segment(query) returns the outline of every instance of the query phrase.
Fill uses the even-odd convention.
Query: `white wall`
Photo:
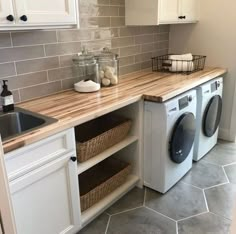
[[[219,66],[228,68],[229,72],[224,80],[223,113],[220,129],[220,137],[227,140],[234,140],[236,131],[236,98],[234,94],[235,90],[236,72],[236,0],[199,0],[200,4],[200,8],[199,17],[200,21],[196,24],[180,25],[172,25],[170,31],[170,52],[179,53],[186,52],[190,52],[197,54],[207,55],[207,66]]]

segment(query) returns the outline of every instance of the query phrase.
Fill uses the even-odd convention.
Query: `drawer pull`
[[[76,162],[77,161],[77,157],[74,156],[70,158],[72,160],[70,161]]]

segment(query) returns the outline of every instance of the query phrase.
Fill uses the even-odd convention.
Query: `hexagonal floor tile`
[[[145,204],[148,207],[175,220],[179,220],[194,215],[207,211],[207,209],[204,197],[202,190],[186,184],[180,182],[174,187],[165,194],[164,195],[149,189],[147,189]]]
[[[228,182],[222,167],[220,166],[214,165],[203,160],[193,164],[193,168],[189,172],[182,180],[183,182],[196,186],[200,188],[209,188],[209,187]]]
[[[232,215],[235,201],[236,197],[236,185],[234,184],[224,184],[226,185],[222,185],[208,189],[205,190],[206,197],[208,204],[209,210],[214,213],[229,219],[232,219]]]
[[[136,187],[133,189],[109,208],[108,208],[106,212],[109,214],[115,214],[127,210],[139,207],[143,205],[144,199],[144,189],[141,189]]]
[[[112,216],[109,225],[108,229],[107,234],[142,234],[161,233],[172,234],[176,233],[176,223],[173,221],[169,219],[146,208],[142,207],[143,208],[138,208],[134,210],[122,213]]]
[[[236,164],[232,164],[234,165],[225,166],[224,168],[230,182],[236,184]]]
[[[103,213],[97,218],[85,227],[80,231],[76,234],[104,234],[106,230],[107,225],[109,218],[109,216],[107,214]]]
[[[229,233],[231,221],[210,213],[205,213],[207,214],[203,214],[178,222],[178,233],[181,234],[202,234],[206,233],[223,234]]]
[[[236,144],[231,142],[221,141],[219,141],[215,147],[202,159],[205,160],[214,164],[221,165],[227,165],[236,162]]]

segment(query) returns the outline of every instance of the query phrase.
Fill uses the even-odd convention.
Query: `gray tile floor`
[[[225,234],[229,233],[230,226],[232,218],[232,213],[234,206],[234,202],[236,199],[236,144],[220,141],[213,150],[200,161],[194,164],[192,170],[178,183],[164,195],[147,188],[143,189],[135,188],[117,202],[105,212],[79,232],[78,234]]]

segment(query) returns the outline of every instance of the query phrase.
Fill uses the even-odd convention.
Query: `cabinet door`
[[[57,25],[76,24],[76,0],[49,0],[51,1],[45,0],[15,0],[17,15],[17,21],[19,24],[40,25]]]
[[[62,234],[75,233],[80,228],[80,212],[79,193],[77,171],[77,163],[72,161],[70,158],[71,155],[67,155],[54,161],[12,181],[10,184],[11,195],[17,231],[18,234],[57,234],[61,233]]]
[[[183,20],[188,21],[197,21],[197,15],[198,9],[197,0],[180,0],[181,2],[181,13],[180,13],[181,15],[187,17]]]
[[[159,0],[159,23],[166,23],[177,22],[178,20],[180,8],[179,0]]]
[[[11,15],[12,16],[14,17],[13,9],[12,4],[12,0],[0,0],[0,25],[10,25],[15,23],[14,18],[13,21],[7,20],[7,17]]]

